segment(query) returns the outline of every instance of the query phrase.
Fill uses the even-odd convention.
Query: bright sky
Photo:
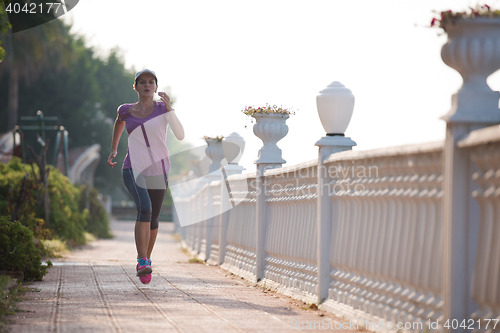
[[[267,103],[293,108],[297,113],[287,120],[289,134],[278,143],[287,166],[317,158],[318,150],[314,143],[326,134],[319,119],[316,107],[316,95],[333,81],[339,81],[352,91],[356,99],[353,116],[345,134],[358,143],[355,151],[406,144],[426,142],[444,139],[445,123],[439,118],[448,112],[451,105],[451,95],[460,88],[462,80],[458,72],[446,66],[441,59],[440,51],[447,38],[437,30],[428,28],[434,10],[464,10],[477,4],[477,0],[360,0],[356,1],[318,0],[251,0],[145,0],[81,0],[66,17],[74,24],[74,32],[87,36],[89,43],[105,53],[117,45],[122,51],[127,67],[152,69],[158,74],[160,90],[169,85],[177,101],[175,107],[186,133],[186,140],[197,146],[203,145],[202,136],[228,135],[233,132],[239,133],[246,141],[245,151],[240,163],[247,169],[244,173],[255,170],[255,160],[263,142],[253,134],[251,123],[240,111],[246,106],[263,106]],[[493,90],[500,90],[500,71],[487,80]],[[499,7],[500,0],[494,0],[486,3]]]

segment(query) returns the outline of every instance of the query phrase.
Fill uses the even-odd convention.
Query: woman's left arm
[[[158,94],[164,103],[167,111],[166,118],[168,122],[171,126],[172,131],[177,139],[179,140],[183,140],[185,136],[183,127],[176,115],[176,113],[173,109],[170,102],[170,97],[164,92],[158,92]]]
[[[166,117],[168,122],[171,126],[172,131],[177,139],[179,140],[183,140],[185,136],[183,127],[176,115],[176,110],[171,110],[173,111],[167,112]]]

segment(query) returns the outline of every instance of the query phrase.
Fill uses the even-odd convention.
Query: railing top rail
[[[252,178],[256,178],[256,172],[251,172],[249,173],[241,174],[237,174],[229,175],[227,178],[228,180],[235,181],[247,179]]]
[[[304,169],[309,168],[313,166],[317,166],[318,162],[317,158],[312,160],[310,160],[296,164],[279,168],[271,169],[265,171],[264,174],[265,177],[274,176],[276,175],[295,172],[301,169]]]
[[[408,155],[426,153],[439,152],[443,150],[444,144],[444,140],[442,141],[437,141],[424,143],[412,144],[388,147],[383,148],[359,151],[346,151],[333,154],[324,162],[327,163],[331,163],[348,160],[359,160],[371,158],[378,158],[401,155]]]
[[[467,137],[458,142],[458,148],[465,148],[487,144],[500,141],[500,126],[498,125],[488,127],[471,131]]]
[[[222,181],[219,180],[213,180],[207,184],[211,187],[216,187],[220,186],[220,182]]]

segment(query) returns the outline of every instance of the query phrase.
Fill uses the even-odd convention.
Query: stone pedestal
[[[337,226],[332,225],[332,218],[331,214],[332,208],[332,202],[329,195],[330,194],[329,187],[330,179],[327,168],[324,163],[332,154],[344,151],[350,150],[357,144],[348,137],[340,136],[325,136],[314,144],[319,147],[318,158],[318,184],[317,188],[318,194],[317,219],[318,217],[318,267],[318,303],[321,303],[328,295],[328,290],[330,282],[330,263],[329,259],[331,244],[331,236]]]
[[[281,167],[286,162],[282,157],[281,151],[276,143],[288,134],[288,127],[285,120],[289,118],[289,115],[275,114],[258,114],[252,115],[256,119],[256,123],[253,128],[254,134],[260,138],[264,143],[263,147],[259,150],[259,157],[255,162],[257,168],[256,183],[257,187],[256,204],[256,274],[256,282],[264,277],[265,257],[265,246],[267,223],[267,207],[266,200],[267,196],[263,177],[265,170]]]
[[[443,276],[444,320],[456,320],[460,323],[469,320],[477,307],[471,296],[472,275],[474,270],[480,210],[477,202],[470,194],[479,187],[472,179],[475,168],[467,151],[458,147],[457,143],[473,130],[500,123],[499,93],[490,89],[486,82],[488,76],[500,68],[500,48],[494,46],[500,42],[500,18],[459,19],[445,26],[449,38],[443,46],[441,54],[444,62],[460,73],[464,81],[462,87],[452,97],[452,108],[442,119],[447,122],[444,152],[443,188],[444,192],[443,211]],[[453,332],[466,332],[465,328],[459,327]]]

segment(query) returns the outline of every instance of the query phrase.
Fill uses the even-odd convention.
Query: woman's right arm
[[[125,121],[121,120],[119,115],[118,115],[115,121],[113,129],[112,142],[111,147],[111,151],[107,161],[108,165],[112,168],[114,168],[112,167],[118,163],[111,160],[116,157],[118,144],[124,128],[125,126]]]

